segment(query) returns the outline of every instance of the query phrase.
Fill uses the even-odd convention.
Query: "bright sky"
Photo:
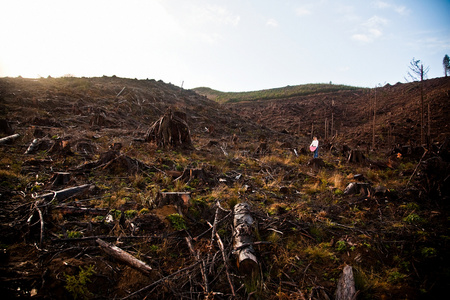
[[[442,63],[445,54],[450,55],[450,1],[444,0],[204,0],[0,0],[0,77],[57,77],[70,74],[77,77],[112,76],[131,78],[163,80],[185,88],[205,86],[224,91],[247,91],[310,83],[331,83],[370,87],[390,83],[405,82],[409,64],[413,57],[422,61],[429,69],[428,78],[442,77],[444,73]]]

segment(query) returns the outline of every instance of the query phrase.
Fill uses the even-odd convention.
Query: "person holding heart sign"
[[[319,142],[316,136],[315,137],[314,135],[313,140],[310,146],[310,151],[314,153],[313,158],[318,158],[318,150]]]

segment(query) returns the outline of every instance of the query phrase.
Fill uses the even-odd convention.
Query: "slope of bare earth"
[[[337,139],[355,145],[372,144],[374,105],[375,107],[375,142],[378,147],[392,146],[396,143],[405,144],[412,140],[420,142],[420,112],[421,102],[419,81],[405,84],[388,85],[374,89],[365,89],[327,93],[320,93],[289,98],[231,103],[226,104],[233,112],[279,132],[286,131],[299,136],[312,136],[311,131],[321,139],[334,137],[337,133]],[[443,143],[450,133],[450,127],[448,119],[450,112],[450,78],[437,78],[424,81],[424,136],[427,132],[428,114],[430,118],[430,128],[431,140]]]
[[[88,78],[0,78],[0,138],[11,137],[0,144],[0,293],[4,299],[328,299],[334,298],[344,266],[352,265],[359,299],[434,299],[449,289],[450,213],[450,145],[442,142],[448,136],[449,80],[445,78],[425,81],[425,103],[430,103],[431,137],[439,143],[419,156],[386,155],[387,146],[420,138],[418,90],[415,84],[401,84],[376,89],[376,140],[378,149],[365,153],[360,162],[347,161],[348,155],[322,149],[318,160],[297,148],[309,144],[312,124],[315,132],[323,141],[325,119],[329,120],[329,136],[338,131],[332,142],[356,146],[370,143],[372,136],[370,104],[375,97],[375,90],[354,90],[279,99],[228,104],[219,104],[193,92],[160,81],[128,79],[114,77]],[[147,129],[169,109],[186,116],[194,148],[161,147],[145,140]],[[252,264],[237,263],[236,235],[248,234],[257,260],[259,272],[248,275],[244,267]],[[256,229],[234,230],[232,209],[240,202],[248,203]],[[99,238],[114,245],[149,266],[142,270],[103,250]],[[349,183],[362,189],[344,192]]]

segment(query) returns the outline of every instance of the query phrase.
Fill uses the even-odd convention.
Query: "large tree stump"
[[[259,277],[259,263],[256,257],[254,248],[253,247],[253,243],[255,228],[255,223],[250,213],[250,209],[248,203],[240,203],[234,206],[234,249],[237,256],[238,271],[249,279],[253,281]]]
[[[190,149],[194,148],[192,144],[189,127],[188,128],[186,114],[179,112],[172,113],[172,110],[169,108],[164,115],[151,126],[147,132],[146,137],[146,141],[155,142],[158,146],[163,147],[178,147]]]
[[[364,155],[362,150],[351,150],[349,155],[348,158],[348,162],[357,163],[362,163],[366,161],[366,157]]]
[[[335,295],[335,300],[355,300],[357,295],[352,267],[348,265],[344,267],[343,272],[339,279],[336,292]]]

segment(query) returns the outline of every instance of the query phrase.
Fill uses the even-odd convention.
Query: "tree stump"
[[[178,213],[182,216],[186,214],[190,205],[190,192],[160,192],[157,197],[155,201],[156,205],[158,208],[166,205],[174,205],[177,209]]]
[[[357,294],[355,286],[355,282],[352,267],[348,265],[344,267],[343,272],[339,279],[336,292],[335,295],[335,300],[352,300],[356,299]]]
[[[355,163],[362,163],[366,161],[366,157],[364,155],[362,150],[351,150],[349,155],[348,158],[348,162]]]
[[[261,142],[257,149],[256,148],[255,155],[264,155],[270,153],[270,149],[268,147],[267,142],[263,141],[265,142]]]
[[[319,170],[325,167],[325,163],[322,158],[314,158],[310,160],[308,164],[310,166],[314,169],[312,170]]]
[[[184,180],[188,183],[187,184],[194,179],[202,180],[204,183],[208,182],[208,177],[206,173],[203,169],[199,168],[192,169],[188,168],[183,171],[183,173],[179,177],[175,179],[176,181],[180,180]]]
[[[8,135],[12,135],[14,132],[13,128],[12,127],[8,121],[4,119],[0,119],[0,133],[3,133]]]
[[[344,191],[344,195],[359,194],[363,196],[369,196],[373,195],[373,189],[369,183],[352,182],[348,184]]]
[[[70,180],[71,178],[71,173],[65,172],[55,172],[50,180],[52,182],[51,185],[54,186],[66,185]]]
[[[185,114],[181,112],[172,113],[172,110],[169,108],[164,115],[151,126],[147,132],[146,137],[146,141],[152,142],[156,142],[157,145],[161,147],[179,147],[183,148],[192,149],[195,147],[193,147],[189,128],[187,124],[187,119]]]

